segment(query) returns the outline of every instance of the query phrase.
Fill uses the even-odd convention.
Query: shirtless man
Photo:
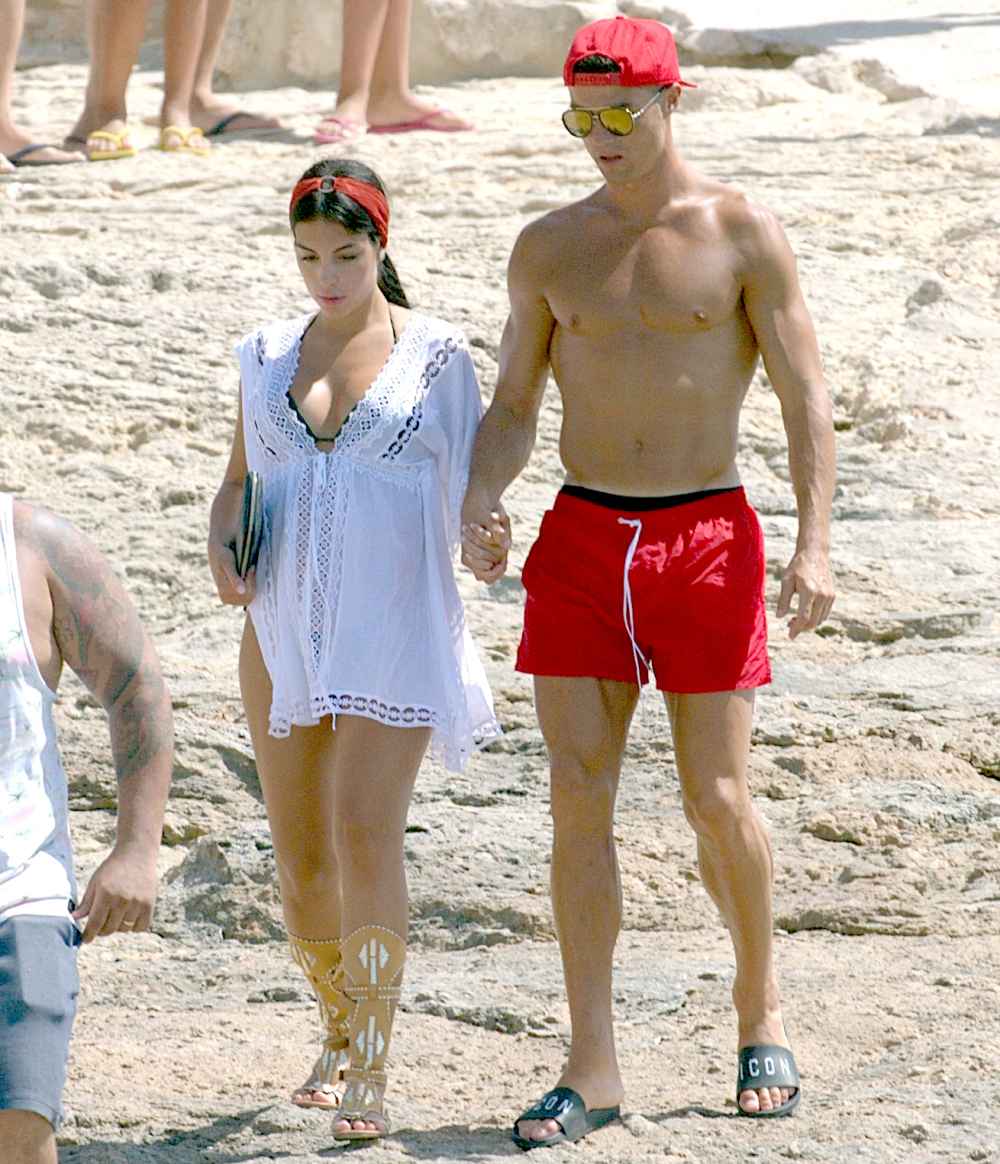
[[[525,1150],[579,1137],[617,1117],[623,1091],[615,1050],[611,1008],[612,956],[622,917],[612,814],[628,728],[648,666],[666,697],[685,812],[695,832],[702,879],[733,937],[741,1115],[787,1115],[799,1101],[798,1078],[784,1029],[772,954],[771,857],[767,835],[750,799],[746,775],[755,688],[770,681],[763,596],[765,573],[761,528],[740,487],[736,461],[739,413],[760,355],[780,401],[799,516],[797,547],[782,580],[777,614],[791,616],[790,637],[820,625],[834,601],[827,546],[835,466],[831,412],[812,325],[799,288],[793,255],[775,217],[737,191],[694,170],[675,149],[670,124],[682,87],[672,35],[658,22],[619,17],[586,26],[574,38],[563,73],[572,101],[563,124],[582,141],[605,181],[595,193],[528,226],[517,240],[509,266],[510,315],[503,336],[497,392],[478,433],[463,514],[463,558],[478,577],[492,581],[505,566],[506,534],[495,516],[501,495],[529,460],[548,369],[553,371],[564,405],[560,450],[567,478],[523,569],[527,606],[517,669],[534,674],[537,711],[551,764],[552,890],[572,1023],[571,1050],[558,1087],[518,1118],[513,1140]]]
[[[76,947],[97,937],[148,930],[156,893],[156,863],[172,763],[172,705],[152,646],[125,591],[105,559],[77,529],[56,515],[0,492],[0,1158],[4,1164],[56,1164],[55,1128],[61,1116],[61,1097],[77,993]],[[65,662],[107,711],[119,791],[117,835],[113,849],[92,876],[77,908],[68,822],[66,778],[58,754],[53,715],[55,692]]]

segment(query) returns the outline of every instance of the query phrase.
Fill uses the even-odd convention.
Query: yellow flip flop
[[[121,131],[101,129],[92,132],[87,135],[85,141],[85,150],[89,161],[101,161],[122,159],[135,156],[137,151],[134,146],[127,144],[130,132],[127,127]],[[91,150],[92,141],[106,141],[112,144],[112,149]]]
[[[211,149],[206,141],[203,130],[197,126],[183,127],[171,125],[161,129],[159,143],[159,149],[164,152],[172,152],[183,153],[202,157],[210,155]]]

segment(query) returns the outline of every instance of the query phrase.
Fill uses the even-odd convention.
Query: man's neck
[[[685,197],[691,190],[693,173],[672,145],[666,148],[654,166],[635,181],[616,183],[607,182],[605,188],[607,200],[626,218],[637,223],[653,223],[677,201]]]

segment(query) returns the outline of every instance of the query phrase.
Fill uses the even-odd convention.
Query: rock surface
[[[840,464],[834,548],[840,595],[828,627],[793,644],[772,620],[775,683],[760,696],[750,778],[775,843],[778,966],[807,1096],[795,1121],[757,1126],[734,1118],[730,946],[697,879],[694,847],[680,807],[665,711],[651,692],[642,698],[628,754],[617,815],[626,913],[615,987],[627,1117],[579,1150],[591,1160],[913,1162],[994,1160],[1000,1020],[1000,561],[997,190],[1000,140],[976,130],[992,116],[988,104],[960,113],[940,95],[893,101],[840,55],[781,70],[697,67],[675,130],[688,157],[777,211],[797,252],[833,392]],[[89,530],[119,566],[160,647],[175,698],[179,755],[161,861],[164,882],[153,934],[87,947],[62,1142],[64,1164],[194,1164],[331,1158],[330,1120],[285,1102],[314,1056],[312,1005],[282,942],[271,849],[235,677],[239,617],[216,604],[204,557],[206,518],[231,438],[238,383],[230,345],[257,322],[304,309],[283,211],[289,186],[316,154],[308,133],[329,98],[286,88],[246,97],[288,119],[285,138],[225,143],[204,162],[143,150],[135,160],[0,179],[0,355],[6,404],[0,434],[0,486],[51,503]],[[400,1136],[366,1152],[366,1160],[498,1160],[514,1153],[505,1136],[515,1113],[554,1081],[565,1053],[568,1022],[548,901],[546,762],[526,680],[511,671],[520,618],[519,567],[558,484],[559,401],[550,387],[534,459],[509,496],[516,538],[512,576],[490,590],[459,580],[507,734],[460,778],[426,764],[417,787],[407,842],[414,943],[393,1057],[392,1103]],[[475,118],[479,132],[459,138],[365,139],[358,152],[384,175],[394,200],[393,257],[415,302],[464,325],[488,396],[505,312],[503,267],[520,226],[595,184],[586,156],[557,124],[564,93],[556,80],[482,80],[429,92]],[[103,714],[68,675],[59,711],[81,873],[91,872],[113,838],[113,788]],[[795,517],[778,406],[761,371],[749,394],[741,434],[740,468],[767,535],[771,600],[795,539]],[[18,114],[37,132],[72,122],[85,76],[82,66],[56,65],[18,75]],[[131,87],[134,121],[157,108],[159,75],[139,71]],[[860,56],[894,67],[889,36],[859,45]]]

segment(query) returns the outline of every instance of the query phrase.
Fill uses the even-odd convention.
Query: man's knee
[[[565,830],[578,834],[586,832],[609,830],[612,822],[619,775],[618,759],[599,753],[563,750],[550,753],[551,779],[551,809],[556,833]]]
[[[55,1139],[52,1125],[49,1120],[33,1111],[17,1109],[0,1110],[0,1143],[3,1147],[2,1158],[5,1164],[54,1164],[56,1157]]]
[[[748,825],[754,811],[745,779],[733,777],[689,782],[683,791],[683,805],[686,818],[699,837],[713,842],[726,843]]]

